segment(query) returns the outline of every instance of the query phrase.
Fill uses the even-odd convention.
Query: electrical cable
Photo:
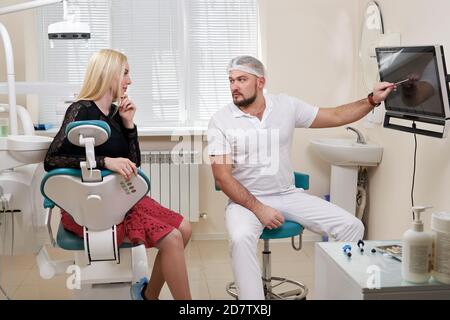
[[[414,148],[413,167],[412,185],[411,188],[411,207],[414,207],[414,198],[415,178],[416,171],[417,153],[417,136],[414,132]],[[413,120],[412,127],[414,129],[416,129],[416,124]],[[414,211],[412,212],[413,216],[413,222],[415,218]]]

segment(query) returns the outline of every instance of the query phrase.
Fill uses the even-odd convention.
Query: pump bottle
[[[415,283],[421,283],[426,282],[430,279],[432,268],[432,251],[433,237],[431,233],[422,231],[424,230],[423,223],[420,218],[421,213],[430,207],[417,206],[413,207],[414,217],[412,228],[406,231],[403,236],[402,261],[402,276],[404,280]]]

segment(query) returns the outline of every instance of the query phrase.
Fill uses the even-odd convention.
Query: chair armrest
[[[294,172],[295,182],[296,189],[297,188],[303,188],[304,190],[308,190],[309,188],[309,175],[298,172]]]
[[[55,203],[49,199],[45,197],[44,199],[43,206],[46,210],[48,208],[53,209],[55,207]]]

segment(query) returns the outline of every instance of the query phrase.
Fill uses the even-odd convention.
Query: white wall
[[[268,70],[268,91],[274,93],[286,93],[297,97],[311,104],[321,107],[330,107],[356,100],[356,76],[357,38],[355,32],[357,25],[357,1],[322,0],[312,1],[276,0],[278,1],[261,0],[261,13],[263,60]],[[309,144],[310,139],[320,136],[351,136],[343,127],[331,129],[297,129],[295,133],[292,152],[292,159],[295,170],[310,174],[310,193],[321,197],[329,192],[330,165],[326,163],[313,153]],[[311,238],[311,234],[306,232],[305,239]]]
[[[414,138],[412,134],[379,127],[365,130],[371,139],[381,143],[385,147],[381,165],[370,173],[370,210],[367,217],[368,235],[370,239],[398,239],[409,226],[412,218],[410,197],[413,166]],[[378,0],[382,15],[386,33],[401,33],[401,45],[419,45],[440,44],[444,46],[448,69],[450,58],[450,39],[448,35],[450,28],[450,20],[448,16],[450,9],[450,0]],[[429,213],[445,210],[450,210],[450,198],[448,194],[450,187],[450,139],[440,139],[418,136],[417,169],[415,187],[415,205],[433,205]],[[358,17],[362,16],[367,1],[359,1]],[[431,215],[424,215],[425,227],[429,228]],[[365,94],[366,90],[362,88],[362,83],[358,81],[358,89],[359,95]],[[358,79],[361,71],[358,66]]]
[[[278,0],[280,1],[261,0],[261,13],[263,58],[268,70],[268,86],[269,92],[290,94],[319,107],[335,106],[352,101],[356,99],[356,77],[357,39],[355,31],[358,27],[356,18],[357,6],[357,1],[322,0],[312,1]],[[293,157],[294,169],[311,175],[311,193],[321,196],[329,193],[329,184],[330,166],[317,157],[310,148],[308,141],[316,136],[333,135],[350,135],[343,127],[333,129],[297,129],[295,136],[293,148]]]

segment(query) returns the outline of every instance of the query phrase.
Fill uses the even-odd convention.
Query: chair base
[[[284,278],[278,277],[271,277],[270,283],[268,280],[266,285],[264,285],[264,294],[266,300],[306,300],[308,292],[308,288],[303,284],[299,282],[292,280]],[[226,287],[226,290],[229,295],[238,300],[237,289],[234,282],[229,282]],[[266,282],[263,278],[263,284]]]
[[[51,260],[45,247],[42,247],[36,258],[41,277],[45,279],[49,279],[56,275],[69,274],[66,283],[66,287],[73,291],[73,298],[86,300],[95,299],[105,299],[116,300],[131,299],[130,292],[130,286],[143,277],[148,277],[148,263],[145,245],[141,245],[130,248],[124,248],[120,250],[120,263],[113,261],[97,261],[89,264],[84,251],[79,251],[75,250],[75,260],[59,261]]]
[[[80,289],[73,289],[73,299],[76,300],[131,300],[130,289],[132,282],[124,282],[122,283],[116,283],[94,284],[89,284],[81,285]]]

